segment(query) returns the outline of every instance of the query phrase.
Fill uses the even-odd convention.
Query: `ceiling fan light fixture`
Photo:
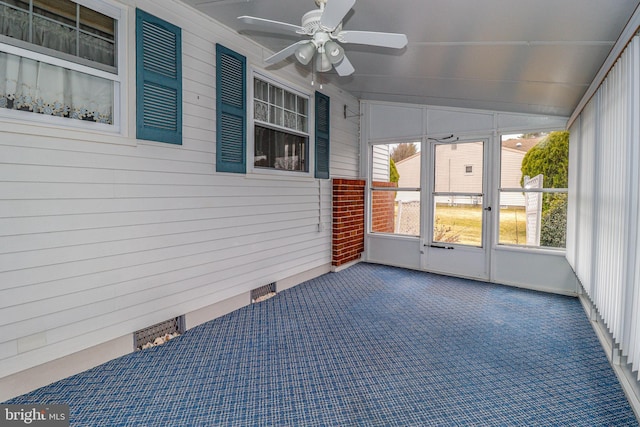
[[[331,70],[332,68],[332,64],[328,56],[325,52],[319,50],[317,55],[316,58],[316,70],[319,72],[326,72]]]
[[[311,10],[302,16],[301,25],[297,25],[251,16],[241,16],[237,18],[246,24],[257,25],[269,30],[277,30],[281,32],[292,33],[298,36],[305,36],[306,40],[296,42],[282,49],[278,52],[264,59],[265,64],[274,64],[295,54],[298,61],[303,65],[309,65],[315,55],[315,62],[312,69],[321,72],[327,72],[335,69],[336,73],[340,76],[348,76],[354,73],[355,69],[346,56],[342,44],[359,44],[368,46],[401,49],[407,45],[408,40],[405,34],[370,31],[359,31],[343,30],[343,21],[352,9],[357,0],[315,0],[318,9]]]
[[[344,57],[344,49],[337,43],[333,41],[327,41],[324,45],[324,50],[326,55],[328,56],[329,60],[332,64],[336,64],[340,62]]]
[[[309,64],[315,53],[316,48],[314,44],[310,42],[302,45],[297,48],[295,52],[295,55],[297,59],[301,64],[305,65]]]

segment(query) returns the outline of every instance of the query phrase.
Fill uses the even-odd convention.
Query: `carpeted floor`
[[[636,426],[637,421],[577,299],[382,266],[359,264],[338,273],[328,274],[205,324],[161,346],[136,352],[5,403],[70,404],[72,426],[507,426]]]

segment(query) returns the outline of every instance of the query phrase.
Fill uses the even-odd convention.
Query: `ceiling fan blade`
[[[274,64],[286,58],[295,53],[299,46],[308,43],[312,43],[312,40],[303,40],[288,46],[280,51],[269,57],[265,59],[264,63],[270,64]]]
[[[334,67],[339,76],[345,77],[351,75],[355,70],[354,68],[345,55],[342,60],[338,63],[334,65]]]
[[[337,36],[337,40],[344,43],[349,43],[360,44],[393,48],[402,48],[406,46],[408,42],[408,40],[405,34],[362,31],[341,31]]]
[[[321,26],[330,31],[335,30],[349,11],[354,5],[356,0],[328,0],[324,8],[320,21]]]
[[[259,26],[265,29],[267,29],[288,32],[294,32],[300,34],[307,34],[307,31],[302,27],[297,25],[255,17],[249,16],[241,16],[237,18],[246,24]]]

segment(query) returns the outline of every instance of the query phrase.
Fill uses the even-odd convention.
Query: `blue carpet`
[[[70,404],[72,426],[509,426],[637,426],[637,421],[577,299],[376,265],[358,264],[344,271],[323,276],[198,327],[161,346],[131,354],[14,399],[6,403]]]

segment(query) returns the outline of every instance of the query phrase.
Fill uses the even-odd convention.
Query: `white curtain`
[[[6,108],[62,117],[112,124],[113,118],[113,97],[114,85],[112,81],[15,55],[0,52],[0,108]]]

